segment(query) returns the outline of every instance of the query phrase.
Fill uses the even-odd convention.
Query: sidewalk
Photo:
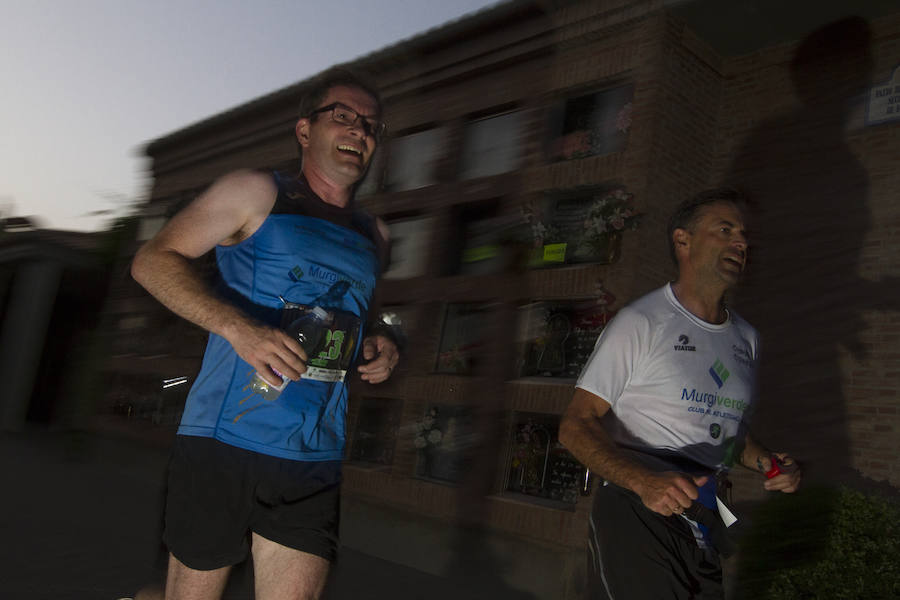
[[[168,433],[149,429],[144,436],[126,436],[112,428],[100,433],[63,433],[32,427],[22,433],[0,433],[0,467],[4,482],[0,496],[0,528],[6,540],[0,551],[0,597],[9,600],[110,600],[133,595],[141,586],[164,579],[165,554],[160,542],[164,476],[168,459]],[[523,598],[522,594],[494,588],[479,581],[452,581],[345,548],[333,570],[325,600],[376,599],[407,600],[451,598]],[[241,566],[233,573],[225,597],[229,600],[251,598],[252,578],[247,567]]]
[[[5,481],[0,499],[0,528],[6,540],[0,551],[0,596],[11,600],[53,598],[113,599],[130,594],[153,576],[158,551],[163,479],[168,457],[166,448],[102,436],[53,432],[31,428],[24,433],[0,433],[0,470]]]

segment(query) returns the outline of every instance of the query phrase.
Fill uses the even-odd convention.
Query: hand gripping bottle
[[[287,327],[286,332],[289,336],[298,341],[309,358],[318,346],[325,335],[333,319],[333,315],[318,305],[295,320]],[[271,401],[276,400],[290,381],[279,373],[277,374],[283,378],[280,386],[273,386],[266,382],[258,373],[254,373],[250,386],[252,391],[262,396],[266,400]]]

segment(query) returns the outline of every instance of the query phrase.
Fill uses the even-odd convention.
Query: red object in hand
[[[765,473],[766,478],[770,479],[782,473],[789,473],[794,471],[797,467],[796,462],[785,463],[775,455],[771,455],[771,469]]]

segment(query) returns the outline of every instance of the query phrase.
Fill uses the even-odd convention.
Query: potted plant
[[[426,477],[431,477],[434,460],[437,446],[441,444],[444,435],[438,426],[438,409],[432,406],[421,421],[417,421],[415,430],[414,445],[418,451],[420,456],[419,469],[419,474]]]
[[[635,211],[633,205],[633,194],[627,192],[623,189],[618,188],[597,195],[589,209],[584,222],[583,235],[575,255],[582,261],[609,264],[616,261],[620,255],[621,237],[624,232],[637,230],[643,215]]]

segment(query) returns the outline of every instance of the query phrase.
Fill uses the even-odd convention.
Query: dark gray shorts
[[[334,561],[338,549],[340,469],[340,461],[304,462],[274,457],[234,447],[210,438],[178,435],[176,439],[169,467],[165,520],[164,541],[172,554],[191,569],[210,570],[239,563],[247,557],[251,531],[282,545]]]

